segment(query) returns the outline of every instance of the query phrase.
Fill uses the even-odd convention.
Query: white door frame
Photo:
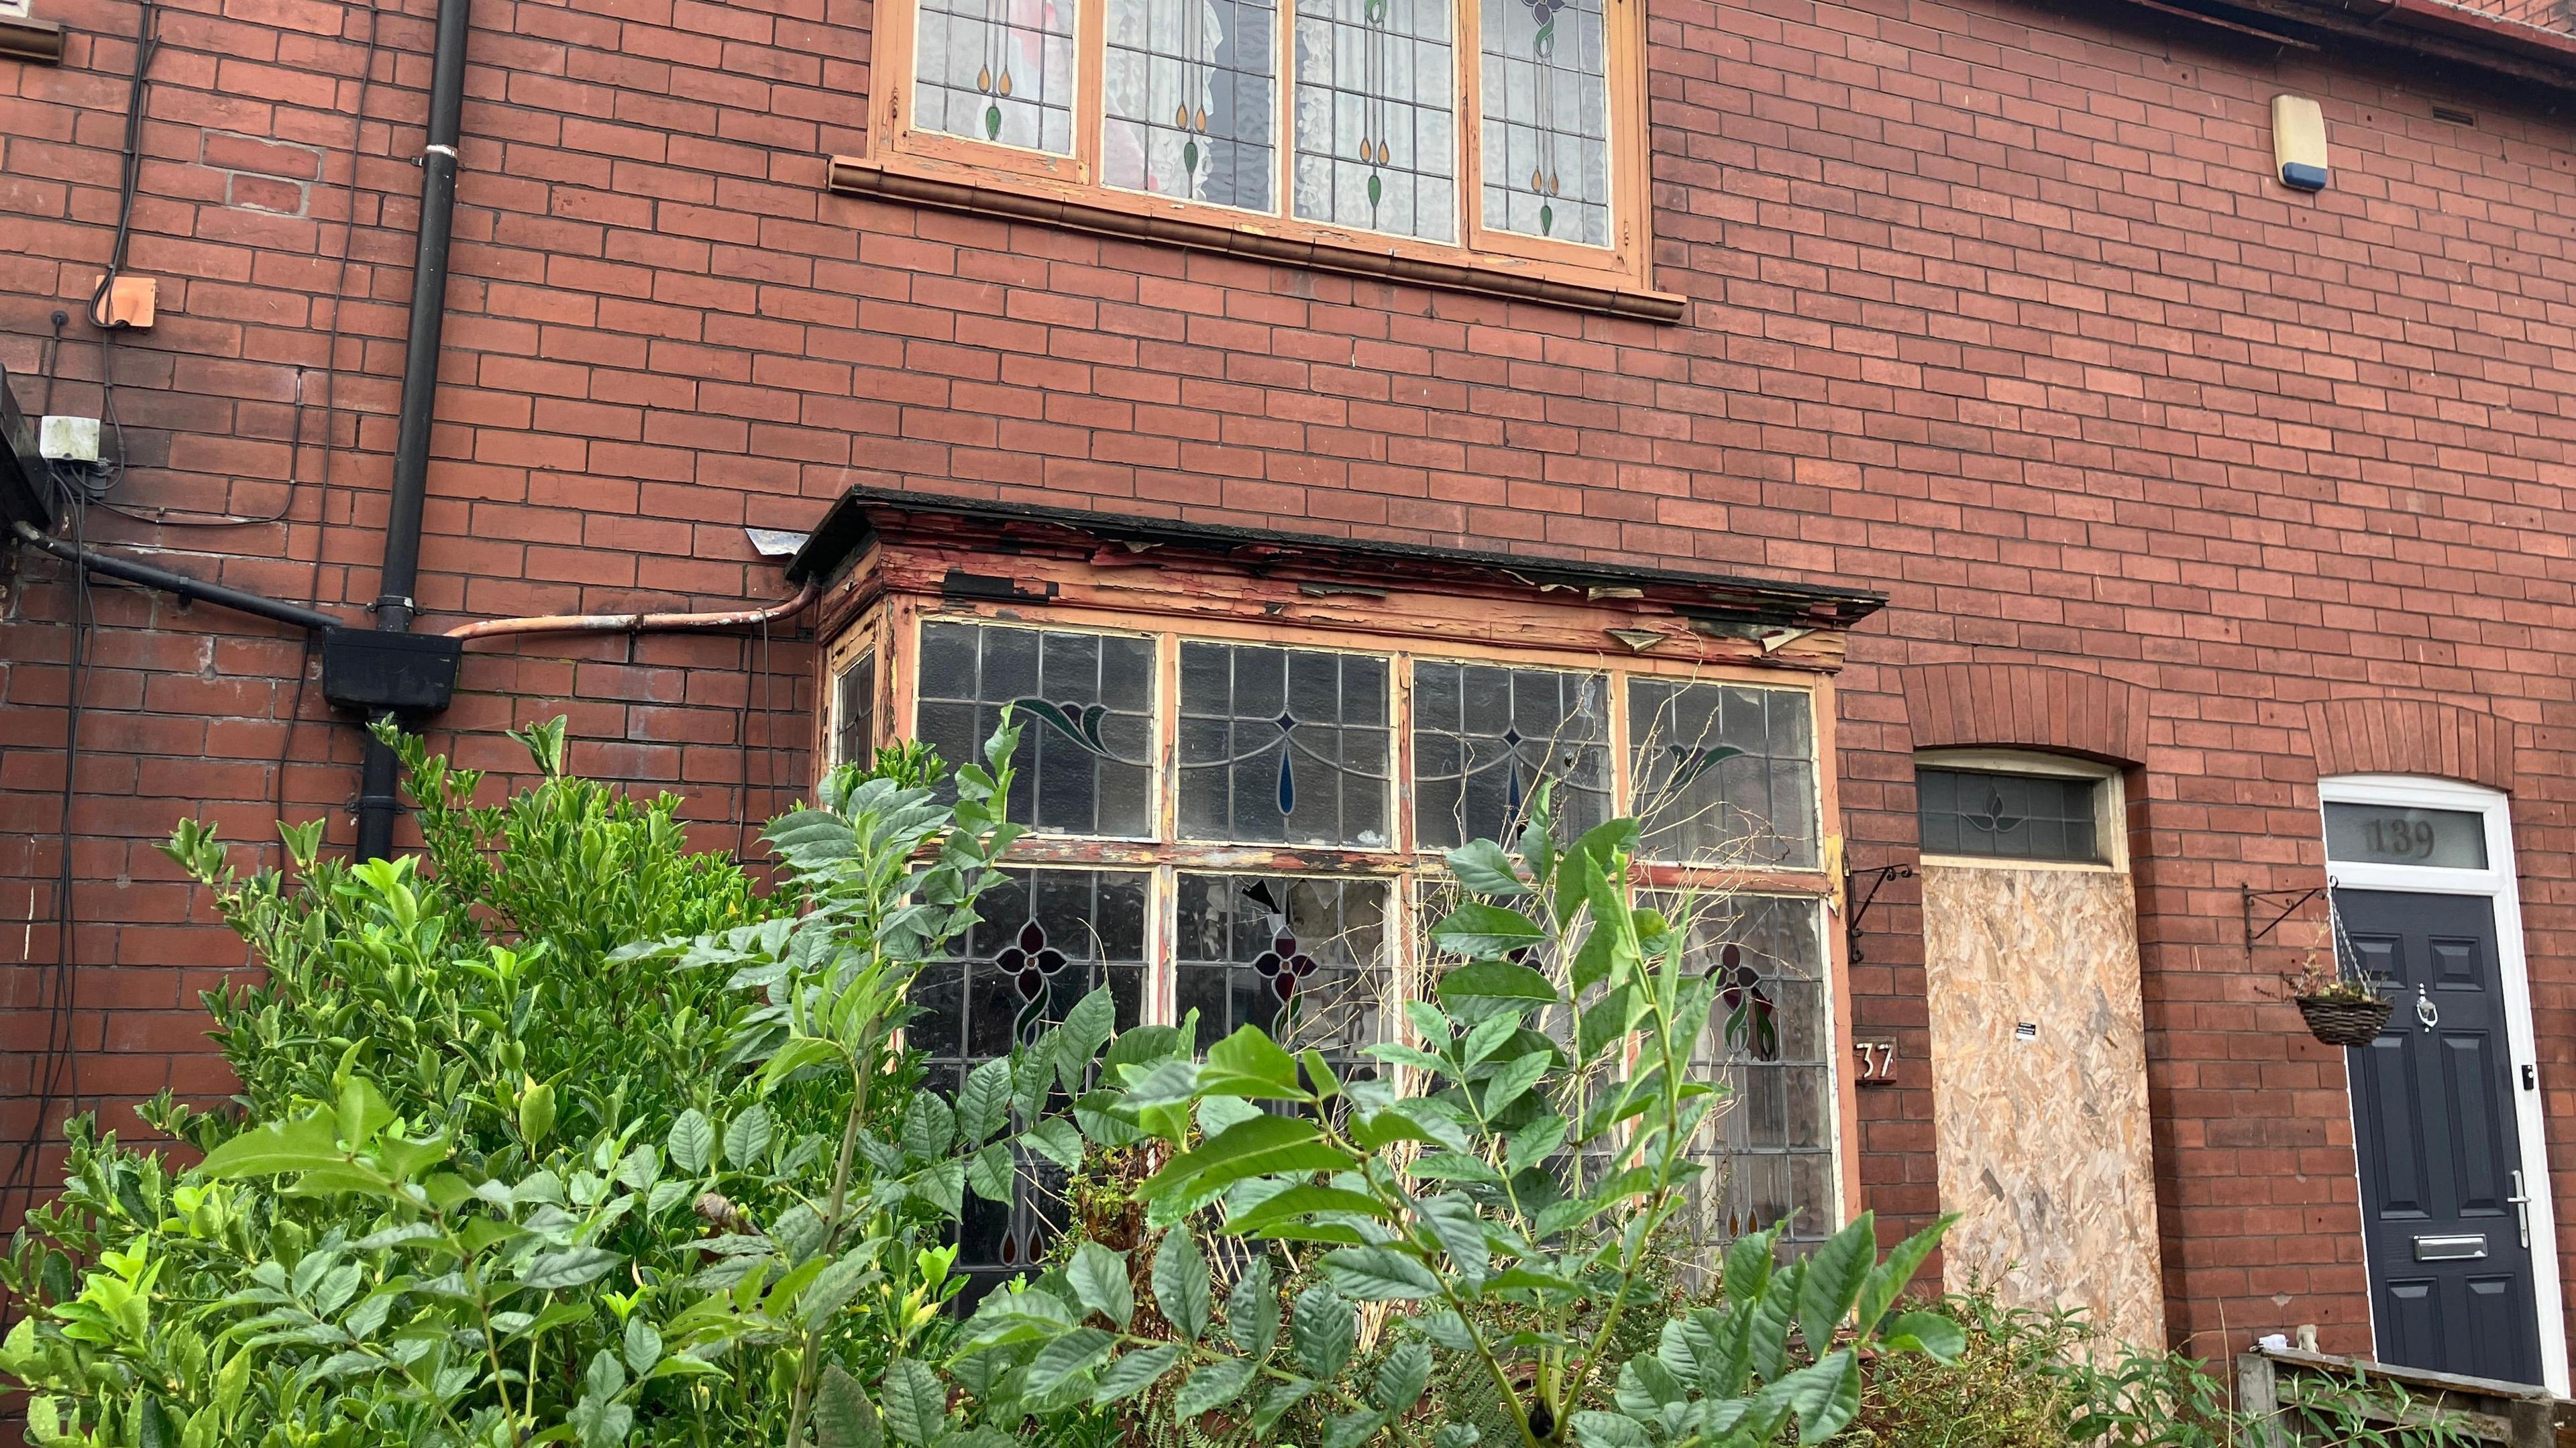
[[[2494,790],[2457,781],[2397,775],[2347,775],[2320,780],[2320,827],[2324,803],[2348,803],[2476,812],[2482,818],[2489,866],[2483,870],[2329,861],[2329,887],[2485,897],[2493,906],[2509,1054],[2508,1094],[2514,1102],[2524,1179],[2533,1224],[2531,1252],[2544,1383],[2555,1396],[2569,1396],[2570,1383],[2555,1216],[2551,1203],[2549,1161],[2539,1089],[2522,1090],[2521,1073],[2539,1071],[2507,795]],[[2358,1171],[2359,1127],[2355,1117],[2356,1167]]]

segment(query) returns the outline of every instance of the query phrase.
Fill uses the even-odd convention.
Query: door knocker
[[[2438,1007],[2430,1000],[2425,986],[2419,983],[2418,992],[2418,999],[2415,1006],[2415,1014],[2422,1028],[2429,1032],[2438,1024],[2439,1016]]]

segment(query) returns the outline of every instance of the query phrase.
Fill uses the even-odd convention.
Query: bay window
[[[1705,1136],[1700,1230],[1712,1240],[1785,1219],[1792,1240],[1822,1238],[1842,1221],[1835,1011],[1827,929],[1816,686],[1801,677],[1579,656],[1478,657],[1295,628],[1238,629],[1144,618],[1050,618],[1041,610],[925,602],[863,616],[833,652],[823,734],[836,761],[860,758],[878,734],[918,737],[951,761],[975,759],[1009,707],[1022,730],[1008,807],[1031,830],[952,960],[922,977],[915,1035],[942,1090],[1106,985],[1121,1028],[1195,1018],[1202,1049],[1246,1023],[1325,1054],[1346,1077],[1382,1069],[1363,1049],[1401,1029],[1400,999],[1430,984],[1424,931],[1446,888],[1442,851],[1474,837],[1511,837],[1543,782],[1568,837],[1623,811],[1641,816],[1646,902],[1688,917],[1693,958],[1723,980],[1700,1063],[1734,1098]],[[991,1278],[1027,1266],[1053,1231],[1054,1168],[1034,1163],[1013,1207],[975,1206],[960,1266]]]

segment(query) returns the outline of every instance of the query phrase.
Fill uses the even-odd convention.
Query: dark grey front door
[[[2373,1044],[2348,1053],[2378,1357],[2392,1364],[2525,1383],[2542,1381],[2531,1257],[2514,1094],[2521,1087],[2511,1060],[2492,905],[2485,897],[2347,890],[2334,894],[2343,930],[2362,969],[2379,978],[2396,1002],[2389,1024]]]

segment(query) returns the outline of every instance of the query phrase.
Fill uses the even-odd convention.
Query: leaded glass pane
[[[1818,797],[1810,696],[1805,691],[1633,678],[1629,692],[1633,810],[1644,826],[1644,858],[1736,868],[1814,868],[1818,862]]]
[[[1425,848],[1449,848],[1475,838],[1509,839],[1518,832],[1529,796],[1542,779],[1554,780],[1553,807],[1563,837],[1570,839],[1610,817],[1611,760],[1608,744],[1608,681],[1606,675],[1424,660],[1414,665],[1413,756],[1418,841]]]
[[[1378,880],[1184,873],[1178,877],[1175,971],[1177,1006],[1182,1016],[1198,1010],[1197,1043],[1201,1051],[1246,1024],[1258,1025],[1291,1050],[1318,1049],[1344,1079],[1377,1074],[1373,1060],[1357,1053],[1381,1039],[1381,1018],[1386,1007],[1388,884]]]
[[[1010,819],[1047,832],[1136,838],[1152,833],[1150,770],[1156,650],[1150,638],[929,620],[921,628],[916,734],[952,764],[979,761],[1006,705],[1013,706],[1022,730],[1008,806]]]
[[[870,760],[874,735],[875,661],[872,651],[862,653],[840,672],[834,683],[834,735],[830,762],[836,765]]]
[[[1838,1226],[1833,1150],[1835,1102],[1831,1072],[1834,1041],[1818,900],[1746,895],[1664,895],[1640,901],[1674,916],[1689,932],[1688,961],[1694,974],[1714,974],[1720,986],[1707,1033],[1694,1057],[1695,1075],[1726,1087],[1727,1101],[1692,1151],[1709,1169],[1695,1187],[1700,1240],[1718,1242],[1786,1220],[1789,1241],[1819,1241]]]
[[[1071,154],[1071,109],[1076,75],[1073,51],[1074,0],[919,0],[917,23],[913,127],[1060,155]]]
[[[1485,225],[1495,229],[1604,247],[1611,245],[1607,39],[1601,0],[1481,0],[1482,210]]]
[[[1103,176],[1110,186],[1261,211],[1274,211],[1277,7],[1274,0],[1107,0]]]
[[[1456,205],[1452,10],[1449,0],[1318,0],[1297,7],[1293,195],[1297,217],[1443,242],[1455,239]]]
[[[1387,659],[1375,656],[1184,640],[1180,648],[1180,833],[1190,839],[1384,848],[1390,843],[1390,685]]]
[[[1917,770],[1919,845],[1923,853],[2082,863],[2102,863],[2095,806],[2100,781],[2089,778],[1925,767]]]
[[[1148,876],[1141,872],[1066,870],[1003,870],[977,902],[977,922],[953,942],[949,959],[925,967],[910,991],[918,1013],[906,1026],[906,1042],[925,1054],[925,1085],[953,1097],[969,1069],[1026,1042],[1063,1017],[1085,994],[1104,985],[1110,990],[1120,1031],[1141,1023],[1146,969]],[[958,1269],[971,1275],[978,1293],[1043,1256],[1047,1240],[1062,1226],[1063,1172],[1039,1157],[1022,1156],[1014,1202],[1006,1206],[968,1193],[960,1229]]]

